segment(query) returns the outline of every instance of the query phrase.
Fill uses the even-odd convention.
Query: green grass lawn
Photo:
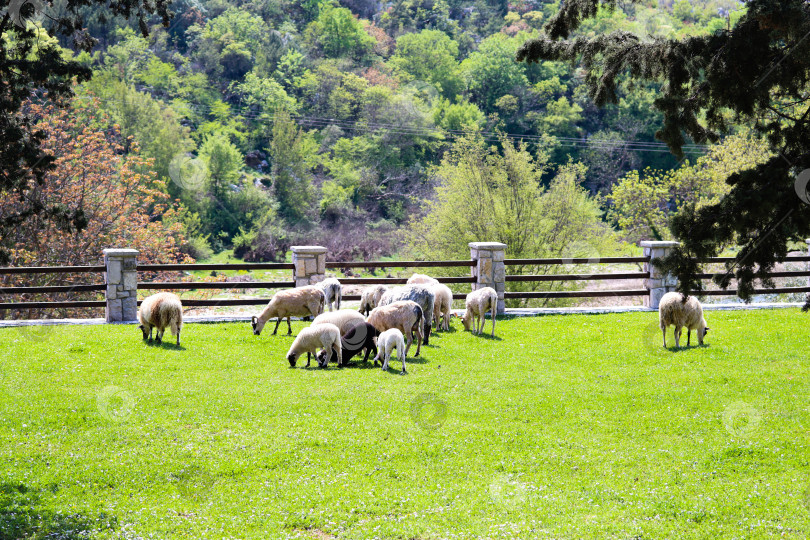
[[[42,333],[0,328],[0,539],[339,538],[422,539],[499,538],[810,538],[810,329],[808,315],[792,310],[706,313],[712,329],[704,347],[663,351],[654,313],[529,318],[498,321],[496,340],[458,331],[434,335],[419,359],[408,358],[408,375],[400,376],[395,361],[388,373],[369,367],[291,369],[283,357],[293,337],[251,334],[250,324],[186,325],[182,349],[144,344],[135,326],[54,327]]]

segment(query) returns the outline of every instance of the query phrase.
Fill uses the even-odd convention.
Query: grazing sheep
[[[682,327],[686,327],[688,331],[687,338],[687,347],[690,343],[692,330],[697,330],[698,344],[703,345],[703,339],[709,329],[705,320],[701,304],[694,296],[684,297],[682,293],[674,292],[669,292],[662,297],[659,303],[659,321],[663,336],[663,345],[666,349],[666,330],[669,325],[675,325],[674,334],[677,348],[679,345],[679,341],[682,331]]]
[[[381,298],[378,306],[384,306],[397,301],[414,301],[422,308],[424,315],[424,331],[423,336],[424,344],[428,345],[432,325],[435,301],[435,295],[428,286],[415,284],[394,288],[386,292]]]
[[[333,324],[339,328],[342,336],[346,334],[349,330],[358,324],[364,323],[365,319],[362,314],[356,311],[348,309],[344,309],[336,311],[324,313],[318,316],[313,320],[312,325],[327,323]]]
[[[176,336],[176,345],[180,347],[180,333],[182,326],[182,305],[179,297],[175,294],[163,292],[150,296],[143,300],[138,315],[139,327],[142,331],[143,339],[152,341],[152,329],[156,327],[156,342],[161,343],[166,328],[170,327],[172,334]]]
[[[362,362],[367,362],[369,357],[372,352],[376,357],[377,351],[377,347],[375,342],[375,338],[379,333],[373,326],[365,322],[356,325],[346,332],[341,339],[342,353],[342,361],[343,365],[347,365],[352,358],[359,353],[365,350],[365,356]],[[325,352],[321,351],[318,358],[321,363],[325,358]]]
[[[439,281],[427,275],[415,273],[407,280],[407,284],[420,284],[435,285],[439,284]]]
[[[474,318],[475,320],[475,328],[473,333],[478,334],[483,333],[486,312],[491,310],[492,324],[492,336],[494,337],[495,322],[496,318],[498,299],[497,293],[492,287],[484,287],[471,292],[466,296],[465,305],[466,309],[462,321],[466,330],[469,330]]]
[[[451,317],[451,313],[453,298],[453,293],[449,287],[440,283],[432,285],[431,289],[435,296],[434,309],[433,316],[435,325],[438,331],[440,324],[440,319],[443,319],[442,329],[445,331],[450,331],[449,321]]]
[[[382,296],[388,289],[388,287],[384,285],[374,285],[363,289],[361,296],[360,306],[359,310],[364,316],[368,316],[371,310],[377,307]]]
[[[324,292],[315,286],[305,286],[293,289],[278,291],[258,317],[252,316],[252,323],[253,333],[258,336],[269,319],[277,317],[277,322],[272,335],[275,335],[281,320],[286,317],[288,325],[288,335],[292,334],[290,320],[292,316],[304,317],[311,316],[315,317],[324,311]]]
[[[422,308],[416,303],[412,301],[398,301],[388,305],[380,306],[371,311],[367,321],[380,333],[392,328],[397,328],[403,333],[407,340],[406,355],[414,340],[414,333],[416,334],[417,350],[415,356],[419,356],[421,346],[423,321],[424,317]]]
[[[325,295],[325,305],[329,305],[329,311],[333,311],[333,302],[338,310],[340,309],[342,294],[342,287],[338,279],[334,278],[328,278],[314,285],[323,291]]]
[[[379,350],[374,360],[376,366],[378,360],[383,359],[382,368],[383,372],[387,370],[393,348],[396,347],[398,359],[402,361],[402,369],[401,374],[406,374],[405,364],[406,350],[403,334],[399,329],[392,328],[381,333],[377,340]]]
[[[308,360],[306,367],[310,367],[311,355],[315,354],[321,368],[327,367],[333,350],[337,354],[338,366],[342,368],[342,363],[341,359],[342,355],[340,333],[339,329],[335,325],[327,323],[316,325],[302,329],[295,339],[288,352],[286,357],[289,362],[291,367],[295,367],[297,358],[306,351]],[[318,348],[321,348],[325,354],[318,356]]]

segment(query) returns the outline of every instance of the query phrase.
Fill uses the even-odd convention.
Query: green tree
[[[479,135],[458,139],[434,173],[440,182],[426,215],[412,224],[411,247],[420,258],[462,258],[468,255],[468,243],[474,241],[496,241],[508,244],[509,255],[514,258],[575,257],[605,254],[613,247],[612,233],[602,222],[599,206],[580,185],[585,172],[583,166],[571,164],[561,167],[554,176],[547,190],[542,187],[541,178],[547,167],[545,154],[534,158],[522,145],[516,146],[507,138],[501,139],[502,155],[485,146]],[[529,273],[550,273],[561,270],[555,267],[527,266],[523,270]],[[526,285],[510,284],[511,291],[521,287],[538,288],[548,283]],[[564,284],[558,283],[554,287],[559,288]]]
[[[687,163],[675,170],[657,170],[631,171],[616,183],[607,199],[610,206],[609,216],[624,232],[627,239],[633,242],[644,239],[672,239],[672,233],[666,228],[671,218],[683,209],[698,209],[716,204],[732,189],[725,181],[729,175],[755,167],[770,158],[766,143],[745,133],[730,137],[721,144],[713,146],[708,154],[697,159],[694,164]]]
[[[312,145],[286,111],[282,110],[277,115],[273,126],[272,141],[269,149],[272,160],[272,171],[274,191],[278,206],[278,214],[290,224],[294,224],[304,221],[312,206],[313,196],[307,156],[315,153]]]
[[[308,30],[314,37],[326,56],[332,58],[351,56],[356,59],[363,59],[371,50],[375,40],[365,31],[362,23],[352,14],[350,10],[330,3],[322,6],[317,20],[311,24]]]
[[[63,52],[56,40],[48,39],[41,26],[34,21],[42,16],[33,2],[18,2],[15,10],[8,9],[0,21],[0,78],[3,82],[3,90],[0,94],[0,192],[14,192],[22,202],[28,200],[27,193],[36,185],[42,183],[46,173],[54,168],[54,157],[41,150],[45,132],[36,128],[37,119],[26,105],[26,101],[41,90],[47,89],[48,98],[63,106],[73,94],[74,83],[88,80],[91,76],[90,69]],[[77,51],[89,52],[96,44],[96,40],[85,28],[87,6],[104,8],[112,16],[132,17],[145,37],[148,33],[147,21],[156,14],[164,25],[169,25],[170,15],[167,1],[135,0],[66,0],[61,2],[59,12],[48,16],[54,29],[53,34],[68,40]],[[35,215],[54,219],[62,230],[81,230],[87,223],[87,217],[79,210],[69,212],[65,206],[41,206],[22,203],[15,211],[0,216],[0,264],[6,264],[9,259],[4,239],[11,238],[4,231]],[[32,175],[36,182],[30,182]]]
[[[457,60],[459,52],[458,44],[443,32],[436,30],[424,30],[416,34],[404,34],[396,39],[397,46],[395,55],[390,60],[391,65],[404,72],[414,79],[420,80],[434,84],[445,97],[452,100],[463,91],[464,85],[459,64]]]
[[[495,104],[497,100],[517,87],[529,85],[524,66],[514,61],[517,45],[509,37],[502,34],[495,34],[482,41],[478,51],[473,53],[461,63],[461,67],[471,99],[488,114],[495,111]]]
[[[810,7],[801,0],[765,0],[746,3],[746,9],[729,21],[733,25],[727,30],[675,39],[661,37],[648,39],[624,30],[567,39],[585,20],[594,18],[600,11],[601,0],[567,0],[545,26],[546,35],[527,41],[517,54],[517,60],[562,60],[583,65],[590,96],[598,106],[616,102],[619,80],[660,82],[660,91],[653,105],[664,115],[658,134],[680,158],[687,136],[697,143],[714,142],[732,129],[729,120],[748,124],[768,141],[771,157],[754,167],[729,174],[726,181],[732,187],[720,201],[706,206],[682,209],[671,221],[672,233],[683,244],[664,260],[663,269],[672,272],[678,279],[682,292],[701,291],[704,285],[694,276],[700,272],[699,259],[715,256],[728,244],[742,245],[734,261],[716,282],[726,288],[735,277],[739,296],[749,299],[757,279],[768,281],[765,274],[786,254],[791,244],[810,236],[810,213],[806,196],[800,173],[810,167],[810,40],[804,39],[810,30]]]

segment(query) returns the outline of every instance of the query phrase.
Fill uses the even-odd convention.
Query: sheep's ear
[[[255,327],[257,323],[258,320],[256,316],[253,316],[251,320],[252,325]]]

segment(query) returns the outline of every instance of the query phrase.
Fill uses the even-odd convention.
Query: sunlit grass
[[[92,538],[709,538],[808,537],[810,533],[809,318],[797,310],[707,313],[711,330],[705,347],[662,350],[654,313],[530,318],[498,321],[495,340],[459,331],[434,335],[419,359],[409,358],[407,376],[359,365],[344,369],[290,369],[283,356],[294,337],[251,334],[249,324],[185,325],[181,348],[145,344],[134,326],[54,327],[36,334],[16,329],[0,329],[0,538],[86,538],[80,531],[93,528]]]

